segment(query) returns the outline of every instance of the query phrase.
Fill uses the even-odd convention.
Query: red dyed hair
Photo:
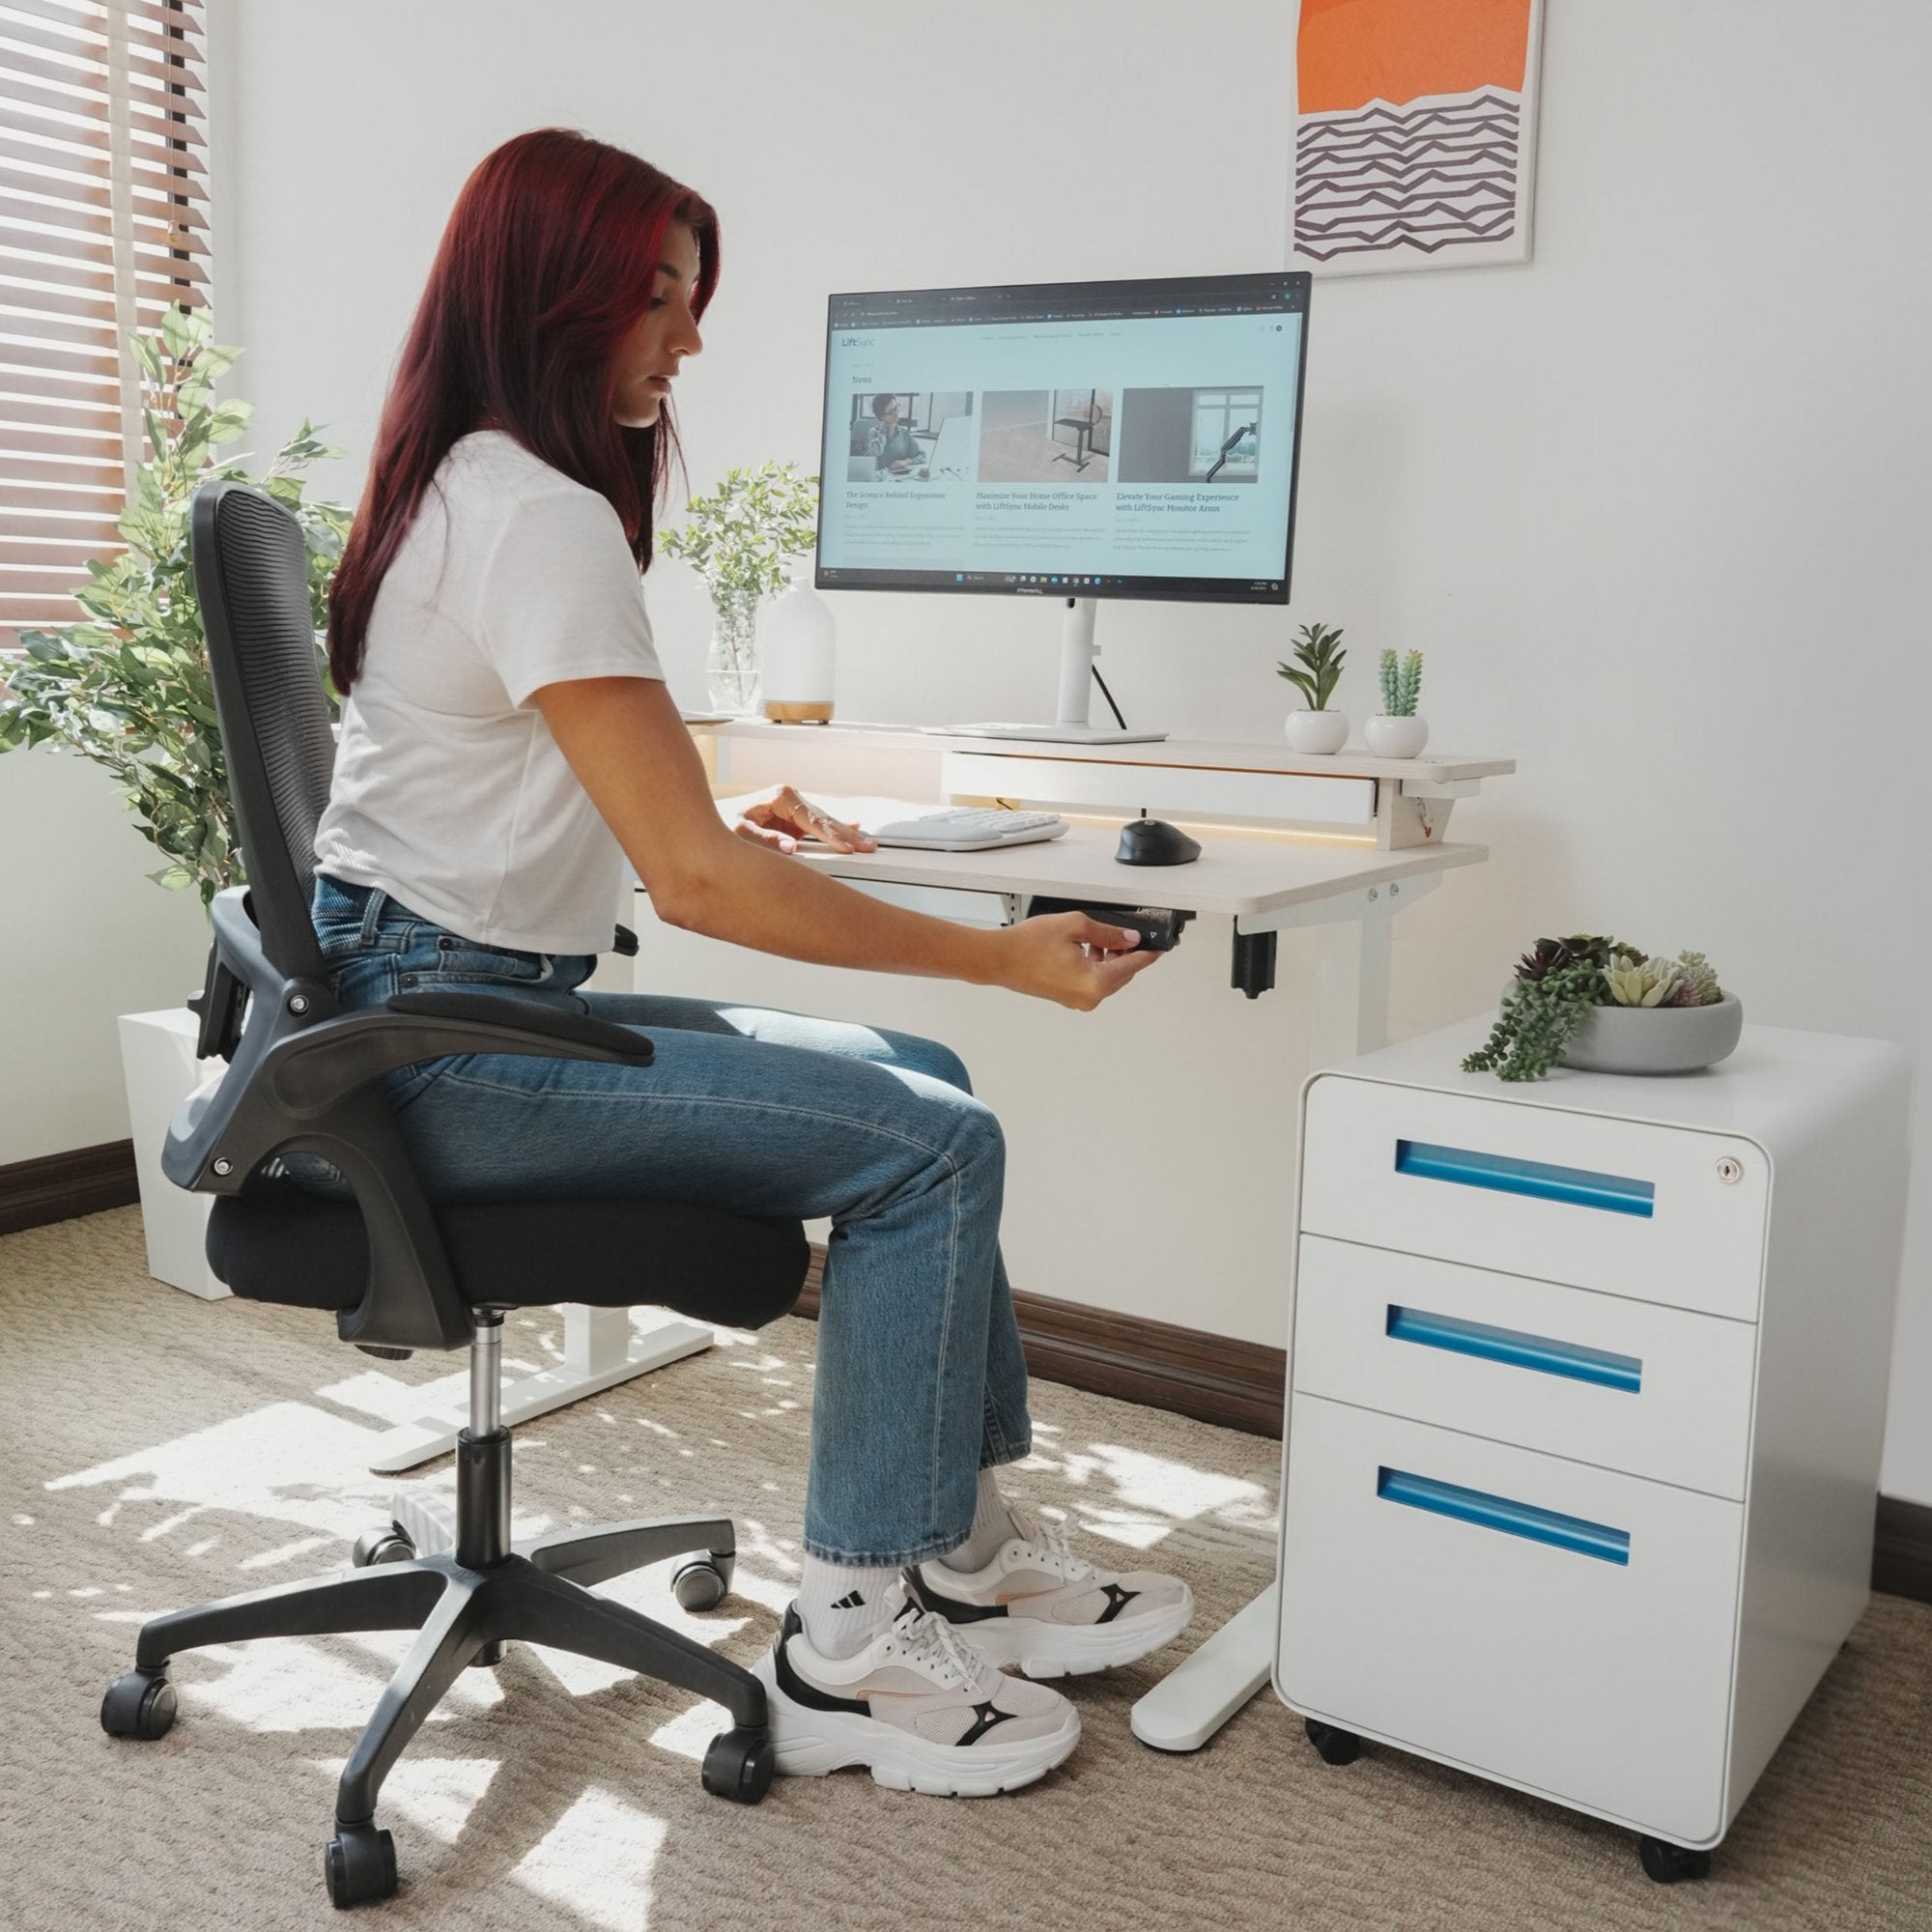
[[[487,156],[465,184],[443,235],[385,403],[367,482],[330,593],[328,641],[332,681],[346,694],[358,675],[375,599],[436,471],[454,442],[489,418],[544,462],[607,497],[616,509],[641,573],[651,561],[653,511],[661,507],[677,443],[668,399],[657,426],[629,430],[613,421],[613,353],[653,296],[666,233],[673,220],[687,223],[698,243],[699,270],[693,310],[701,315],[717,283],[719,248],[716,213],[703,199],[636,156],[573,131],[552,128],[518,135]]]

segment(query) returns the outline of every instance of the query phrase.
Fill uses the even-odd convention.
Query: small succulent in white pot
[[[1294,664],[1279,663],[1278,674],[1295,686],[1307,701],[1305,709],[1290,710],[1284,724],[1289,747],[1297,753],[1326,755],[1340,751],[1347,740],[1349,725],[1346,715],[1326,708],[1348,653],[1339,647],[1343,630],[1313,622],[1304,625],[1293,642]]]
[[[1382,712],[1364,721],[1364,738],[1372,754],[1397,759],[1418,756],[1426,745],[1429,729],[1427,723],[1415,715],[1422,674],[1423,654],[1414,649],[1399,660],[1392,648],[1381,651],[1378,666]]]

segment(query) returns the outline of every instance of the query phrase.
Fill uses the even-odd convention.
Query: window
[[[121,345],[128,332],[155,327],[168,304],[205,300],[208,275],[206,148],[203,102],[202,0],[0,0],[0,648],[14,645],[18,627],[71,621],[80,614],[68,592],[85,578],[85,561],[119,548],[115,526],[131,470],[145,448],[137,378]]]

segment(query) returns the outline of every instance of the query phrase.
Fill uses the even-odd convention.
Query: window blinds
[[[115,522],[144,441],[137,373],[121,346],[128,331],[154,328],[169,303],[204,301],[209,272],[202,0],[0,0],[0,649],[16,643],[18,627],[71,621],[80,614],[68,592],[86,578],[85,561],[120,549]]]

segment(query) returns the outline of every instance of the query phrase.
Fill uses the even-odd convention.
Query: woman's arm
[[[1151,952],[1126,952],[1136,939],[1077,913],[1039,918],[1001,929],[973,928],[890,906],[727,829],[710,794],[699,755],[664,682],[614,676],[543,686],[532,699],[582,783],[637,868],[659,917],[670,923],[747,947],[809,962],[946,978],[1000,985],[1088,1010],[1159,957]]]

